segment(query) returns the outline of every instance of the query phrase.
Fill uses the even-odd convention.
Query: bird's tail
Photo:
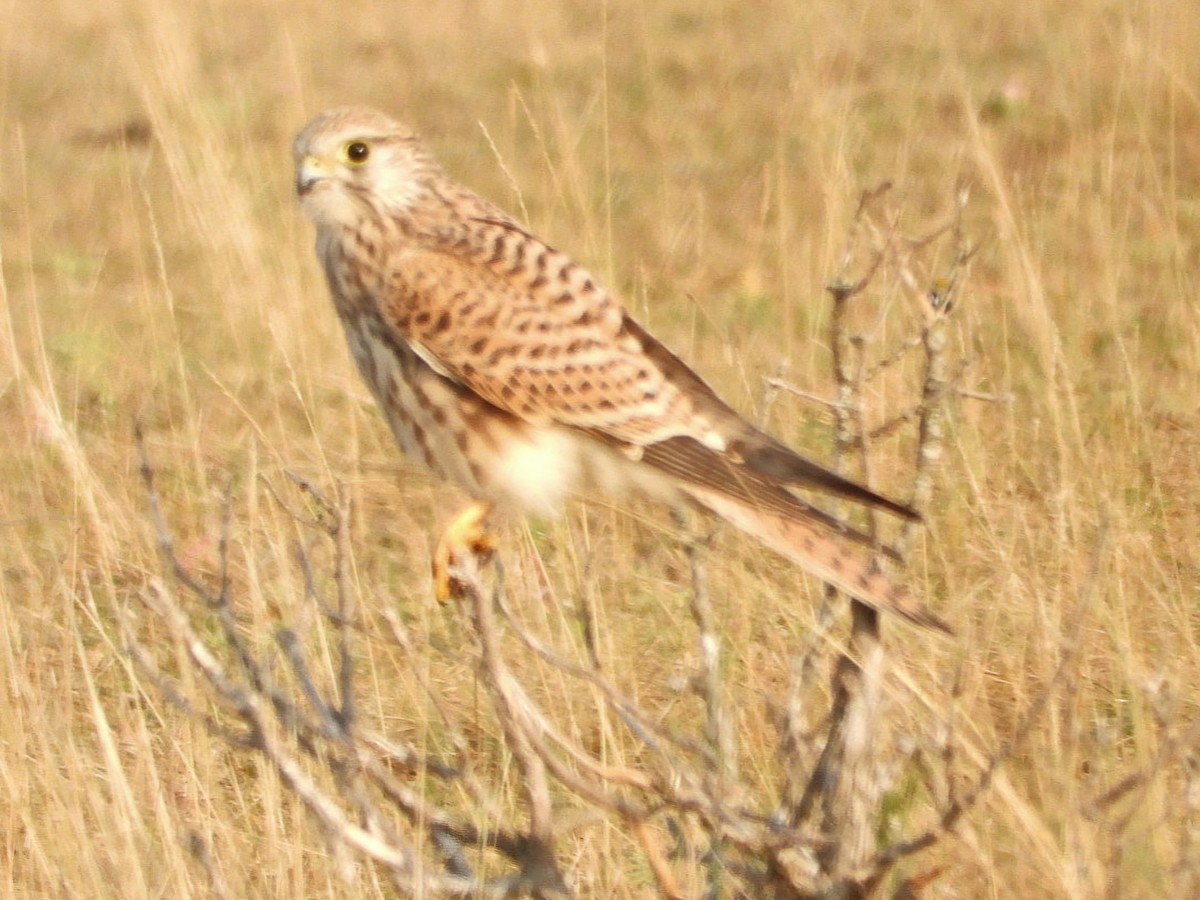
[[[795,511],[790,514],[779,509],[759,507],[701,485],[689,484],[682,488],[697,504],[730,523],[812,574],[847,594],[880,611],[898,615],[917,625],[951,633],[949,626],[921,604],[907,588],[893,580],[880,569],[870,548],[855,542],[863,536],[839,530],[831,519],[797,501]]]

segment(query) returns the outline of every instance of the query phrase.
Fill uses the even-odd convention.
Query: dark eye
[[[360,141],[355,141],[346,145],[345,150],[345,155],[348,161],[353,164],[362,164],[367,160],[370,154],[370,149],[367,143]]]

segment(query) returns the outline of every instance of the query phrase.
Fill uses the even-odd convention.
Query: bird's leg
[[[432,569],[436,597],[439,602],[445,603],[460,592],[462,585],[452,570],[458,566],[466,556],[474,556],[477,560],[486,561],[494,551],[495,541],[486,529],[486,521],[493,508],[492,503],[474,502],[452,520],[439,538],[433,554]]]

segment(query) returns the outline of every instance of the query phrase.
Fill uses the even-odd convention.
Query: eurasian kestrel
[[[742,418],[681,360],[653,337],[582,266],[530,233],[499,208],[447,177],[412,131],[379,112],[364,108],[336,108],[317,117],[300,132],[294,143],[297,193],[316,227],[316,246],[352,353],[405,454],[466,489],[478,502],[453,524],[434,561],[440,598],[451,591],[445,548],[478,532],[493,503],[538,515],[550,513],[584,487],[605,492],[633,489],[672,503],[689,502],[723,518],[832,585],[878,609],[942,630],[946,626],[875,565],[878,548],[867,537],[801,499],[793,489],[834,494],[914,520],[914,512],[795,453]]]

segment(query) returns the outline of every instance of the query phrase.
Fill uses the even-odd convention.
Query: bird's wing
[[[580,265],[509,222],[497,219],[473,219],[451,238],[429,243],[419,249],[405,248],[389,271],[392,279],[381,311],[387,321],[418,347],[418,353],[495,405],[523,419],[540,424],[556,423],[592,431],[613,441],[639,445],[679,434],[717,441],[717,436],[704,434],[713,425],[697,414],[684,386],[676,386],[646,352],[638,335],[625,327],[626,311]]]
[[[949,630],[906,590],[877,569],[875,553],[887,552],[868,536],[806,503],[792,488],[831,493],[915,519],[914,511],[819,466],[752,426],[718,397],[705,381],[636,322],[582,267],[506,219],[470,219],[468,231],[403,251],[389,270],[389,284],[378,313],[438,372],[462,384],[494,406],[533,424],[567,426],[581,431],[672,477],[686,496],[852,596],[925,626]]]
[[[841,496],[909,518],[918,518],[912,510],[810,461],[751,425],[719,398],[706,382],[642,327],[580,265],[505,219],[471,219],[467,227],[418,249],[406,248],[390,268],[390,283],[379,312],[435,370],[462,383],[496,407],[535,424],[558,424],[576,428],[680,479],[792,511],[797,499],[779,485]]]

